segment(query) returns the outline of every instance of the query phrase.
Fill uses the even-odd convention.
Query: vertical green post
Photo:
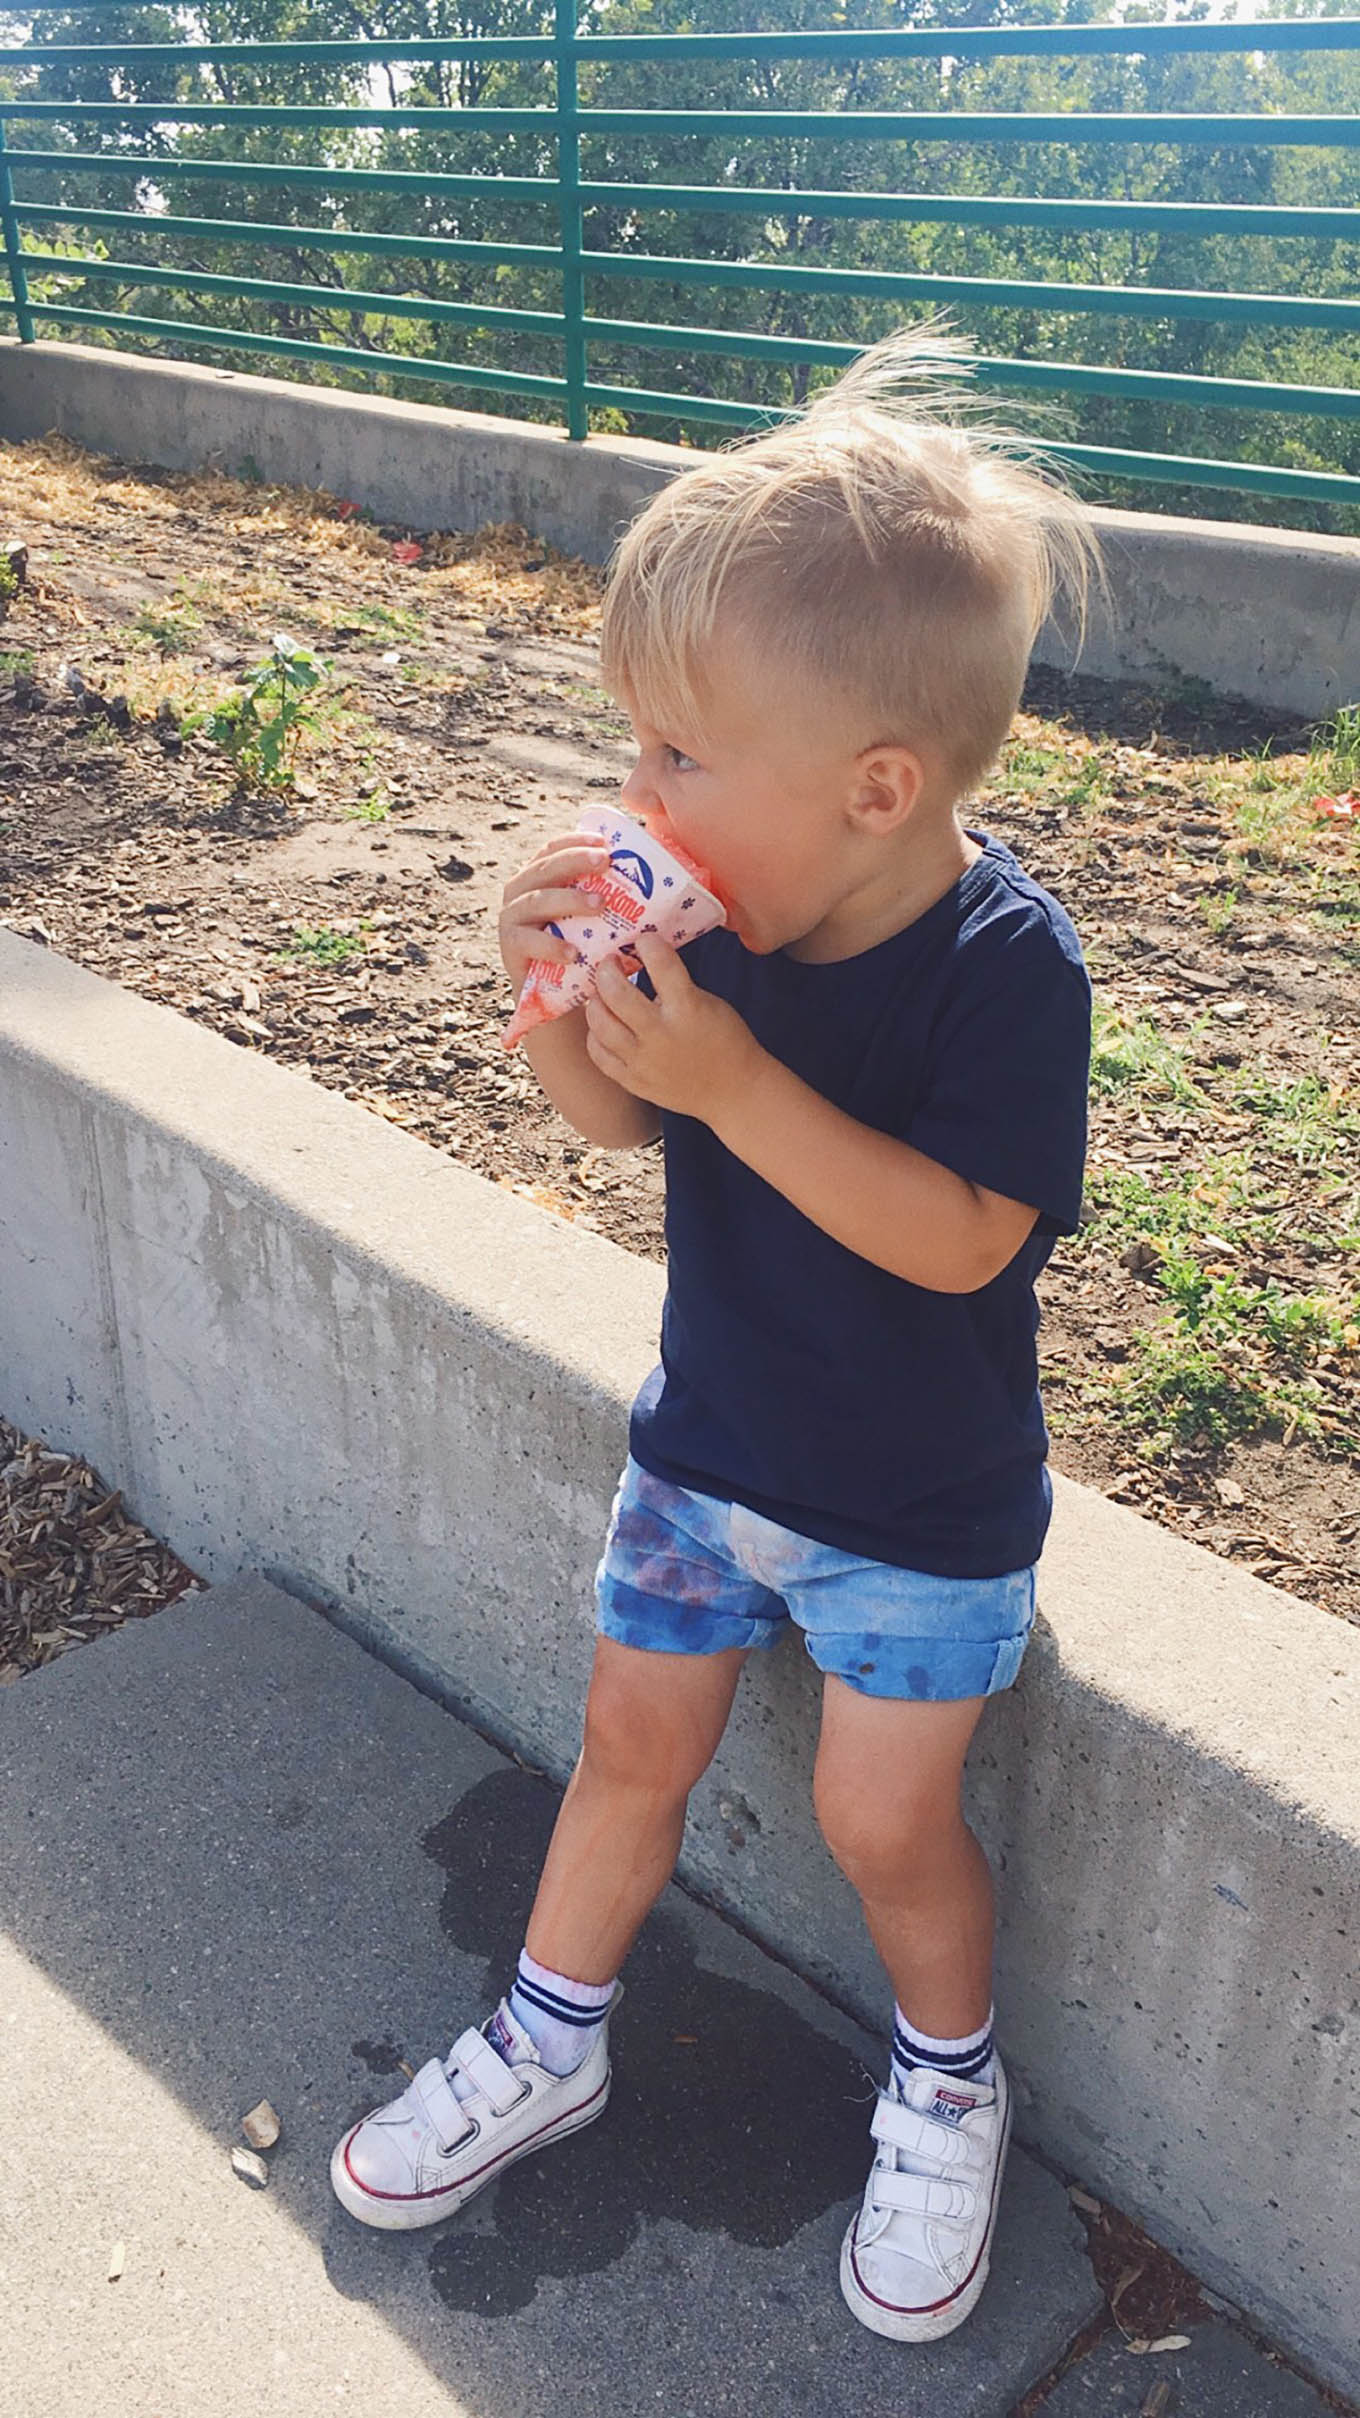
[[[20,341],[26,343],[34,342],[34,330],[18,224],[15,209],[3,120],[0,120],[0,219]]]
[[[588,435],[588,415],[584,392],[587,373],[584,323],[584,277],[582,259],[576,35],[576,0],[554,0],[559,212],[562,267],[562,304],[565,321],[565,373],[567,384],[567,427],[569,438],[581,440]]]

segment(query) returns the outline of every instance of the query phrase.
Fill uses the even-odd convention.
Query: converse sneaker
[[[389,2230],[417,2229],[449,2216],[517,2159],[585,2127],[604,2111],[611,2086],[606,2020],[599,2025],[583,2063],[567,2077],[556,2076],[540,2063],[534,2042],[503,2002],[481,2030],[469,2029],[459,2036],[446,2060],[427,2061],[400,2096],[355,2124],[335,2147],[330,2168],[332,2186],[342,2205],[363,2223]],[[454,2074],[464,2084],[466,2096],[455,2095]],[[623,1993],[616,1988],[610,2012]]]
[[[961,2324],[977,2303],[986,2281],[1011,2118],[1010,2091],[998,2057],[992,2083],[986,2087],[921,2066],[880,2095],[870,2129],[878,2146],[861,2207],[845,2235],[839,2277],[844,2298],[857,2319],[874,2332],[900,2341],[925,2342],[945,2336]]]

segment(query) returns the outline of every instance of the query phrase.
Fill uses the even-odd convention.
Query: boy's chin
[[[742,911],[734,906],[729,908],[727,916],[727,927],[748,953],[760,955],[774,954],[784,943],[754,929]]]

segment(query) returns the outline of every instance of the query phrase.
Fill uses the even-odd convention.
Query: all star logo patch
[[[502,2016],[498,2010],[487,2025],[485,2036],[492,2047],[508,2062],[513,2053],[515,2044]]]
[[[957,2126],[967,2114],[972,2112],[980,2102],[974,2097],[939,2087],[929,2111],[930,2115]]]

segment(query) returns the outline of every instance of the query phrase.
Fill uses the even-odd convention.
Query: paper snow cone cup
[[[599,967],[610,958],[620,961],[631,978],[641,969],[635,943],[640,935],[656,934],[676,948],[726,921],[724,907],[709,885],[712,876],[682,849],[659,816],[647,827],[619,811],[598,807],[583,811],[576,825],[581,832],[608,842],[609,865],[575,883],[587,901],[582,912],[546,926],[576,952],[572,962],[537,960],[530,964],[513,1017],[503,1033],[503,1047],[511,1050],[529,1030],[571,1012],[594,994]]]

